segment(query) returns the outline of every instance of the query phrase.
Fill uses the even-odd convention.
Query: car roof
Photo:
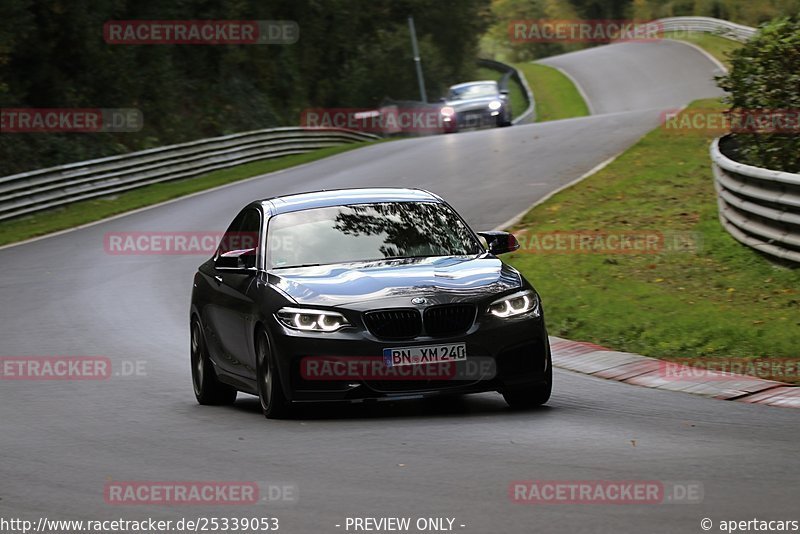
[[[324,190],[268,198],[258,201],[271,215],[316,208],[368,203],[413,201],[422,202],[442,202],[441,198],[434,194],[421,189],[377,187],[373,188],[359,188]]]
[[[498,85],[497,81],[493,80],[482,80],[478,81],[465,82],[451,86],[450,85],[450,89],[460,88],[472,85],[485,84],[491,84]]]

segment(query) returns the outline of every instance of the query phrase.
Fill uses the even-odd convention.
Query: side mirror
[[[507,89],[501,89],[499,92],[500,95],[504,96],[508,96],[509,94],[509,90]]]
[[[489,252],[496,255],[512,252],[518,250],[520,247],[519,243],[514,235],[510,233],[502,231],[487,231],[483,232],[478,232],[478,235],[482,237],[487,241]]]
[[[218,269],[241,270],[246,270],[255,268],[256,264],[256,248],[249,248],[251,249],[233,250],[219,255],[215,261],[215,267]]]

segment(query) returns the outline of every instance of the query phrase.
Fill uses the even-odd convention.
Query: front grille
[[[426,333],[431,336],[447,336],[460,334],[466,332],[472,325],[474,321],[476,313],[475,305],[463,304],[456,305],[449,305],[437,306],[426,309],[424,313],[424,324]]]
[[[369,331],[377,337],[385,339],[398,339],[411,338],[421,335],[423,322],[426,335],[434,337],[450,336],[464,333],[473,325],[476,314],[476,306],[469,304],[453,304],[436,306],[426,309],[422,318],[418,310],[410,308],[387,310],[371,311],[364,314],[365,323]]]
[[[491,111],[487,109],[481,109],[477,110],[471,110],[463,112],[457,114],[457,122],[460,127],[464,128],[479,127],[492,124],[496,121],[496,117],[491,115]]]
[[[392,310],[371,311],[364,314],[365,323],[370,332],[377,337],[388,339],[395,339],[412,338],[418,336],[421,332],[421,328],[422,324],[420,314],[416,309],[396,309]]]

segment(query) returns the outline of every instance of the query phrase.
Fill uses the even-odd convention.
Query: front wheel
[[[512,121],[510,113],[509,115],[505,116],[498,116],[497,122],[496,123],[498,127],[507,127],[512,125]]]
[[[256,337],[258,388],[258,394],[263,414],[267,419],[279,419],[287,417],[290,411],[290,405],[283,392],[274,357],[266,331],[260,330]]]
[[[209,358],[202,327],[198,319],[193,319],[191,325],[191,360],[193,387],[197,402],[202,405],[229,405],[234,403],[237,395],[237,390],[230,386],[220,382]]]

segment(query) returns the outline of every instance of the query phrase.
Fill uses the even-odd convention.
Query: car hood
[[[491,101],[503,101],[499,96],[492,96],[490,97],[483,97],[463,100],[447,101],[446,105],[454,108],[457,112],[476,109],[486,109]]]
[[[352,309],[363,310],[378,308],[411,306],[411,298],[422,296],[428,298],[428,304],[436,304],[463,301],[477,301],[502,291],[521,287],[521,277],[515,269],[504,264],[496,257],[487,254],[479,256],[463,256],[388,260],[273,270],[269,273],[270,283],[302,305],[317,306],[346,306]]]

